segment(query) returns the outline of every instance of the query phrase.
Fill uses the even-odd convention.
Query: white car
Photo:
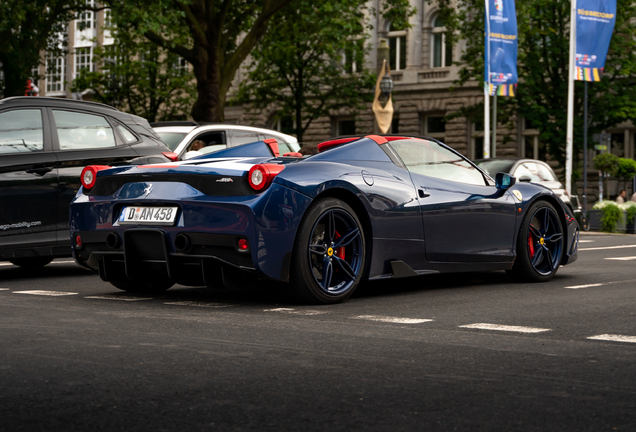
[[[161,122],[150,124],[156,132],[174,153],[178,154],[181,161],[227,148],[271,138],[277,139],[281,155],[292,152],[298,152],[300,145],[295,137],[270,129],[232,124],[207,124],[201,125],[195,122],[177,121],[173,122]]]

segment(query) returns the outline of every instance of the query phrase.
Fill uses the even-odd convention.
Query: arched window
[[[433,20],[432,39],[432,67],[447,67],[452,65],[452,45],[446,43],[445,26],[442,20],[438,16]]]
[[[406,37],[407,33],[406,30],[400,30],[396,29],[391,25],[388,32],[389,46],[389,59],[390,57],[389,65],[391,70],[394,71],[402,70],[406,68],[407,61],[406,50]]]

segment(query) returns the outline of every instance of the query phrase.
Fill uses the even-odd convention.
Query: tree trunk
[[[194,50],[195,54],[195,61],[193,64],[193,70],[197,83],[197,99],[192,108],[191,113],[193,120],[207,122],[224,122],[224,102],[220,97],[220,74],[217,67],[218,63],[218,53],[216,49],[212,47],[207,53],[204,48],[195,46]]]

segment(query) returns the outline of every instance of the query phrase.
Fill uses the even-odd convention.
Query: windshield
[[[168,132],[164,132],[156,131],[161,139],[171,150],[175,150],[180,143],[187,134],[186,133]]]
[[[515,164],[515,160],[491,160],[487,161],[475,162],[480,168],[487,172],[490,176],[494,178],[498,172],[509,173],[511,168]]]

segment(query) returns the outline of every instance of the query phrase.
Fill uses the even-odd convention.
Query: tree
[[[75,18],[79,11],[89,9],[84,0],[2,0],[0,4],[0,61],[4,76],[4,81],[1,85],[0,91],[5,97],[24,95],[26,79],[31,77],[32,69],[37,67],[41,63],[40,54],[42,50],[61,52],[59,34],[65,34],[67,22]]]
[[[236,72],[241,64],[264,35],[272,17],[291,0],[109,0],[114,22],[119,29],[136,33],[142,35],[155,44],[183,58],[191,64],[196,80],[197,99],[192,107],[191,114],[194,119],[200,121],[223,121],[226,96]]]
[[[517,114],[531,121],[540,132],[540,139],[547,144],[550,153],[561,165],[565,163],[566,124],[568,81],[570,1],[526,0],[516,3],[519,48],[518,55],[519,84],[516,98],[500,98],[500,117],[505,119]],[[617,18],[602,81],[589,84],[589,133],[593,133],[636,116],[636,23],[630,22],[636,11],[636,4],[629,0],[617,0]],[[456,87],[472,83],[483,89],[484,49],[484,25],[485,5],[483,0],[434,0],[440,4],[440,14],[446,25],[448,40],[466,40],[466,47],[458,63],[461,67]],[[576,160],[582,147],[583,113],[583,82],[576,81],[575,116],[574,156]]]
[[[73,91],[92,90],[96,101],[112,105],[145,118],[150,122],[173,119],[175,115],[185,112],[190,108],[194,99],[194,89],[191,84],[194,78],[187,66],[178,56],[143,39],[117,29],[111,29],[115,44],[105,47],[96,47],[94,51],[94,60],[99,66],[98,73],[83,69],[73,83]]]
[[[260,109],[270,106],[276,107],[278,119],[292,116],[297,139],[302,142],[304,133],[314,120],[340,108],[361,109],[371,100],[375,74],[365,68],[366,41],[367,35],[364,21],[366,0],[342,0],[335,2],[314,2],[310,0],[297,0],[284,8],[278,16],[276,28],[271,28],[253,52],[248,79],[242,83],[236,101],[249,104]],[[382,11],[404,28],[408,26],[407,17],[416,12],[405,1],[387,1],[382,4]]]

